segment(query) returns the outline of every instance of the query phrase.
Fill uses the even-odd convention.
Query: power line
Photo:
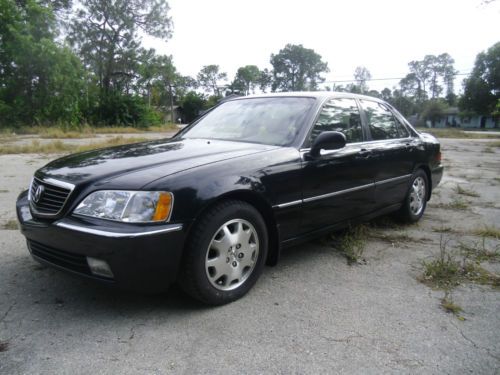
[[[407,77],[396,77],[392,78],[378,78],[368,79],[364,80],[367,82],[372,81],[383,81],[396,80],[400,80]],[[349,80],[333,80],[325,81],[322,83],[341,83],[356,82],[359,80],[353,79]],[[458,73],[454,75],[456,76],[460,76],[469,75],[470,73],[471,72],[467,73]]]

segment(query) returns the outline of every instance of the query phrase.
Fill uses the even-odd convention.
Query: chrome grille
[[[41,216],[50,217],[59,214],[67,200],[72,190],[72,185],[70,184],[59,182],[54,180],[50,182],[45,181],[35,178],[33,178],[30,188],[29,197],[31,206],[34,216]],[[37,191],[41,187],[41,193],[38,197]],[[59,186],[57,185],[64,185],[68,187]]]

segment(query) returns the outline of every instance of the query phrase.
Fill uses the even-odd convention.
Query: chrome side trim
[[[363,185],[352,188],[347,189],[334,192],[318,196],[317,196],[306,198],[302,201],[305,203],[318,200],[327,198],[352,192],[362,190],[374,186],[374,182],[369,184]]]
[[[303,200],[297,200],[295,201],[279,204],[272,207],[274,208],[284,208],[289,207],[303,203]]]
[[[375,182],[375,184],[376,186],[381,185],[388,183],[397,181],[405,179],[408,179],[413,175],[409,174],[408,175],[400,176],[388,179]]]
[[[113,238],[133,238],[143,236],[177,231],[182,230],[183,226],[182,224],[178,224],[172,225],[166,228],[141,232],[116,232],[104,230],[100,230],[77,225],[69,224],[63,222],[59,222],[55,224],[56,226],[85,233],[101,236]]]
[[[302,200],[298,200],[277,205],[273,206],[273,208],[284,208],[300,204],[327,198],[348,193],[353,192],[380,185],[405,179],[408,179],[413,175],[409,174],[408,175],[404,175],[380,181],[373,183],[362,185],[355,187],[326,194],[312,197],[306,198]]]

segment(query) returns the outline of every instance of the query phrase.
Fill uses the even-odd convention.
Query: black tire
[[[194,298],[206,304],[213,305],[223,305],[234,301],[245,295],[254,285],[262,272],[268,252],[268,238],[266,225],[260,213],[252,206],[245,202],[234,200],[227,200],[218,204],[205,213],[196,224],[190,234],[183,259],[179,280],[179,284],[184,291]],[[230,246],[224,247],[226,241],[230,241]],[[215,267],[211,266],[213,261],[217,262]],[[218,248],[224,248],[224,254]],[[249,236],[248,241],[245,236]],[[217,245],[217,249],[212,246]]]
[[[427,175],[422,169],[418,169],[412,176],[410,182],[408,191],[402,206],[396,215],[399,220],[406,223],[413,223],[417,222],[421,218],[425,211],[429,194],[429,183]],[[424,191],[421,204],[418,204],[418,201],[415,200],[415,184],[419,183],[423,183]]]

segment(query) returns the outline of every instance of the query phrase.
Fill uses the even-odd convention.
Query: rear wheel
[[[267,254],[268,241],[267,236],[267,229],[263,219],[257,210],[246,202],[231,200],[219,204],[205,213],[193,230],[185,254],[179,283],[184,290],[193,297],[205,303],[213,305],[219,305],[231,302],[241,297],[249,291],[256,282],[262,271]]]
[[[408,192],[398,215],[401,220],[410,223],[418,221],[422,216],[426,208],[428,193],[428,179],[426,174],[421,168],[413,174]]]

